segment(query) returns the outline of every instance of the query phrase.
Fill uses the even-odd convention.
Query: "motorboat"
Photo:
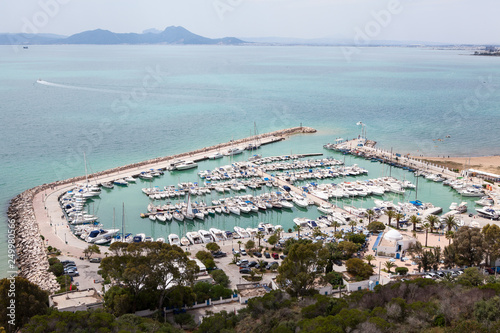
[[[248,203],[242,202],[238,204],[238,208],[240,209],[241,213],[249,213],[251,212],[251,208],[246,204]]]
[[[186,162],[176,165],[175,168],[177,170],[185,170],[195,168],[199,165],[193,161],[186,161]]]
[[[178,235],[173,233],[168,236],[168,240],[170,245],[174,245],[181,246],[181,243]]]
[[[494,204],[494,200],[489,196],[484,196],[479,200],[475,201],[476,204],[482,206],[490,206]]]
[[[240,154],[244,151],[238,148],[230,148],[225,155],[227,156],[231,156]]]
[[[225,231],[224,233],[223,231],[223,235],[226,240],[232,240],[233,238],[233,232],[229,231]]]
[[[295,196],[292,200],[293,203],[299,207],[303,208],[307,208],[308,206],[308,202],[306,198],[296,197]]]
[[[184,246],[188,246],[190,245],[190,241],[186,238],[188,237],[182,237],[180,240],[181,245]]]
[[[166,222],[167,219],[165,214],[163,213],[157,213],[156,215],[156,219],[161,222]]]
[[[210,228],[209,231],[211,234],[215,242],[222,241],[224,240],[224,235],[222,230],[215,228]]]
[[[123,179],[125,180],[125,181],[129,183],[136,183],[136,179],[134,177],[130,176]]]
[[[144,240],[144,242],[152,242],[155,240],[150,236],[146,236]]]
[[[334,212],[333,206],[330,204],[325,204],[327,203],[323,204],[322,204],[317,208],[318,210],[319,211],[324,214],[330,214]]]
[[[243,228],[235,225],[234,230],[241,238],[249,238],[250,236],[248,232]]]
[[[221,158],[225,155],[223,155],[219,152],[216,153],[208,156],[208,160],[209,159],[213,160]]]
[[[201,228],[198,232],[202,239],[203,243],[209,243],[213,241],[212,237],[210,232],[202,229]]]
[[[308,223],[310,220],[311,219],[300,217],[296,217],[298,218],[294,218],[293,221],[296,225],[302,228],[304,228],[308,227]]]
[[[476,210],[479,215],[490,219],[498,219],[500,214],[500,212],[490,207],[484,207],[482,208],[477,208]]]
[[[116,181],[115,179],[113,183],[118,186],[128,186],[128,182],[123,179],[117,179]]]
[[[230,212],[236,215],[240,215],[241,211],[239,207],[235,205],[231,205],[226,208],[229,209]]]
[[[136,234],[133,238],[133,242],[136,243],[142,242],[144,241],[146,237],[144,233],[138,233],[140,234]]]
[[[107,189],[113,189],[114,187],[113,183],[111,182],[105,182],[101,184],[101,186]]]
[[[481,190],[474,188],[467,188],[460,191],[459,192],[462,196],[469,197],[482,197],[484,194],[485,193]]]
[[[194,245],[197,244],[202,244],[203,242],[202,238],[198,232],[194,231],[190,232],[187,232],[186,235],[187,239]]]
[[[160,237],[156,239],[156,242],[163,243],[165,243],[165,239],[166,238]]]
[[[105,238],[108,237],[112,238],[113,237],[121,230],[117,229],[110,229],[108,230],[104,229],[100,229],[98,230],[94,230],[90,232],[85,240],[86,242],[90,243],[94,243],[94,242]]]
[[[282,208],[288,209],[292,209],[293,208],[293,204],[289,202],[285,199],[283,199],[278,202],[281,204]]]
[[[177,211],[174,211],[172,214],[173,219],[177,220],[178,221],[183,221],[185,217],[184,216],[181,212]]]

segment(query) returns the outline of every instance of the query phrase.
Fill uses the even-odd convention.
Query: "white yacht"
[[[168,240],[171,245],[174,245],[181,246],[181,243],[178,235],[174,234],[170,234],[168,237]]]
[[[324,214],[330,214],[334,212],[334,209],[332,205],[330,204],[322,204],[317,208],[318,210],[319,211]]]
[[[134,177],[130,176],[123,179],[125,180],[125,181],[129,183],[135,183],[136,181],[136,179]]]
[[[99,240],[104,239],[108,237],[112,238],[113,237],[121,230],[117,229],[107,229],[109,230],[104,229],[100,229],[98,230],[94,230],[90,232],[85,240],[89,243],[93,243]]]
[[[223,157],[223,155],[219,152],[216,153],[208,156],[208,158],[213,160],[218,159]]]
[[[249,233],[243,228],[235,225],[234,230],[241,238],[246,238],[250,237]]]
[[[197,231],[198,232],[202,239],[203,243],[208,243],[212,242],[212,240],[211,233],[205,230],[201,229]]]
[[[240,202],[238,205],[239,210],[240,208],[241,213],[249,213],[251,212],[251,208],[244,202]]]
[[[156,242],[163,243],[165,243],[165,239],[162,237],[160,237],[156,239]]]
[[[193,161],[186,161],[186,162],[176,165],[175,169],[178,170],[185,170],[195,168],[199,165]]]
[[[194,245],[195,244],[202,244],[203,242],[202,238],[198,232],[194,231],[190,232],[187,232],[186,235],[187,239]]]
[[[225,155],[227,156],[231,156],[240,154],[244,151],[238,148],[230,148]]]
[[[140,234],[136,234],[133,238],[133,241],[131,241],[135,243],[142,242],[144,241],[146,237],[144,233],[138,233]]]
[[[225,240],[224,239],[224,234],[222,230],[215,228],[210,228],[209,231],[210,232],[212,236],[215,241],[216,242]]]

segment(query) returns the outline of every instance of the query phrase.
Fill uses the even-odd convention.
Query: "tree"
[[[321,243],[303,242],[298,241],[291,246],[287,256],[279,267],[276,281],[281,288],[287,291],[290,295],[295,297],[308,295],[312,293],[314,289],[314,282],[326,264],[328,256],[328,250],[323,247]]]
[[[366,212],[368,219],[368,223],[370,224],[372,220],[375,215],[375,213],[372,209],[368,209]]]
[[[486,256],[486,261],[490,266],[494,266],[494,263],[500,255],[500,227],[495,224],[488,224],[482,228],[482,233],[484,237],[484,248]]]
[[[182,313],[174,315],[174,319],[175,323],[179,325],[182,329],[183,327],[184,326],[195,327],[196,325],[194,319],[192,315],[188,313]]]
[[[397,224],[396,226],[398,230],[399,228],[399,223],[404,217],[404,215],[400,213],[397,213],[395,216]]]
[[[278,241],[278,237],[276,235],[272,235],[268,238],[267,242],[274,247],[275,243],[276,245]]]
[[[252,240],[248,240],[245,245],[245,247],[247,250],[254,249],[255,247],[255,242]]]
[[[368,264],[363,262],[361,259],[356,258],[352,258],[347,260],[345,264],[347,272],[348,272],[354,276],[359,281],[368,279],[372,274],[373,276],[373,270],[372,266]]]
[[[295,225],[293,228],[295,232],[296,230],[298,234],[298,238],[300,239],[300,232],[302,229],[303,228],[299,225]]]
[[[478,266],[484,258],[484,237],[479,228],[471,228],[466,226],[459,228],[455,235],[453,244],[456,249],[456,259],[458,265],[469,266]]]
[[[428,222],[424,222],[422,226],[425,231],[426,231],[425,246],[426,248],[427,246],[428,236],[428,232],[432,227],[430,223]]]
[[[484,275],[480,272],[478,268],[474,267],[470,267],[465,269],[463,274],[462,274],[457,278],[457,282],[465,286],[469,287],[473,286],[476,287],[482,285],[484,282]]]
[[[412,224],[413,228],[413,231],[416,232],[416,225],[420,223],[421,223],[421,218],[415,215],[412,215],[409,220]]]
[[[369,224],[368,223],[367,229],[371,232],[379,232],[384,230],[386,226],[381,222],[375,221]]]
[[[230,282],[229,278],[224,271],[219,269],[220,270],[214,270],[210,273],[216,284],[222,285],[224,287],[228,287]]]
[[[451,240],[453,239],[454,235],[454,231],[449,230],[449,231],[446,232],[445,237],[449,240],[449,244],[451,244]]]
[[[239,250],[241,250],[241,246],[243,242],[240,240],[237,242],[239,246],[238,247]]]
[[[452,215],[448,215],[447,217],[446,215],[444,222],[447,227],[448,231],[448,232],[452,231],[451,229],[457,226],[457,223],[455,217]]]
[[[371,265],[371,261],[375,260],[375,257],[373,255],[369,254],[370,255],[366,255],[364,258],[367,262],[368,260],[368,264]]]
[[[313,229],[312,236],[315,237],[324,237],[327,235],[320,229],[322,228],[316,227]]]
[[[241,256],[239,253],[233,253],[233,263],[236,263]]]
[[[264,233],[263,235],[262,231],[261,231],[257,232],[257,233],[255,237],[258,239],[258,246],[260,249],[261,243],[261,241],[264,237]]]
[[[388,225],[391,226],[391,222],[392,218],[394,218],[396,216],[396,212],[393,210],[387,210],[386,209],[385,214],[388,218]]]
[[[354,228],[357,226],[358,222],[356,220],[352,219],[353,220],[349,221],[348,225],[351,226],[351,232],[355,233],[354,232]]]
[[[338,250],[342,252],[344,258],[347,259],[351,257],[355,253],[359,250],[359,245],[355,243],[348,241],[341,241],[338,246]]]
[[[31,317],[38,315],[44,315],[48,309],[48,293],[26,279],[21,277],[16,277],[10,280],[7,278],[0,280],[0,326],[7,328],[12,329],[12,332],[24,326],[29,321]],[[12,283],[15,287],[10,287]]]
[[[91,257],[94,253],[99,254],[101,253],[99,248],[98,245],[94,244],[90,245],[83,251],[83,252],[86,258],[90,259]]]
[[[333,221],[331,225],[333,228],[334,226],[334,233],[338,232],[337,231],[337,228],[341,226],[341,224],[337,221]]]
[[[216,267],[215,263],[213,259],[213,255],[209,252],[205,251],[201,250],[203,251],[198,251],[196,254],[196,258],[200,260],[206,267],[208,269],[214,268]]]
[[[430,225],[431,232],[438,227],[439,223],[439,218],[435,215],[430,214],[425,218],[426,220]]]
[[[445,267],[449,269],[454,267],[456,264],[456,256],[457,258],[456,249],[453,243],[444,248],[443,259],[443,263]]]
[[[394,263],[390,261],[386,261],[384,264],[384,265],[387,269],[389,274],[390,272],[391,274],[391,269],[396,266],[395,263]]]
[[[216,243],[215,242],[211,242],[206,245],[207,250],[211,251],[212,252],[216,252],[220,250],[220,246]]]

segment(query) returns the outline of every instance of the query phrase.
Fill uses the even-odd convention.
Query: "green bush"
[[[379,232],[384,230],[385,228],[385,227],[384,223],[376,221],[372,222],[367,226],[367,229],[371,232]]]
[[[396,274],[401,275],[406,275],[408,272],[408,268],[406,267],[397,267],[395,270]]]

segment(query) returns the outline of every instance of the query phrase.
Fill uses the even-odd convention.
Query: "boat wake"
[[[124,91],[109,89],[95,88],[87,87],[75,86],[71,85],[61,84],[50,82],[41,79],[37,79],[36,83],[47,86],[62,88],[66,89],[79,90],[97,92],[112,93],[116,93],[123,94],[128,92]]]

